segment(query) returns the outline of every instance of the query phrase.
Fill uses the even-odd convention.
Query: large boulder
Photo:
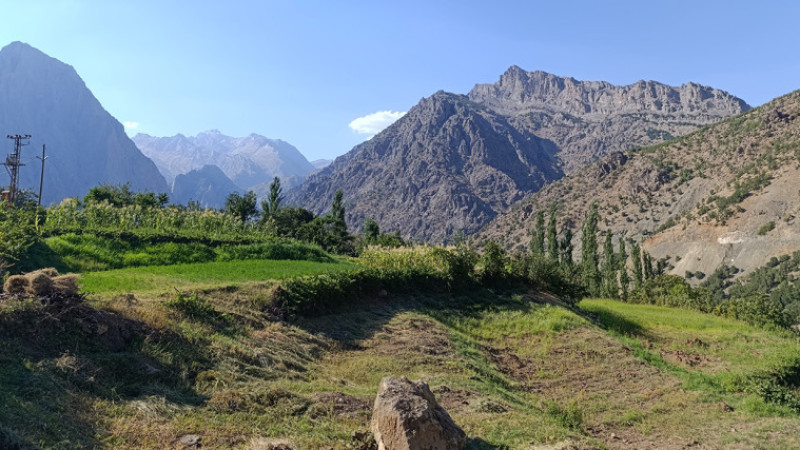
[[[380,450],[425,450],[464,449],[466,445],[466,435],[462,429],[456,425],[450,416],[438,403],[426,383],[422,381],[413,382],[404,377],[386,377],[381,382],[374,406],[371,429]]]

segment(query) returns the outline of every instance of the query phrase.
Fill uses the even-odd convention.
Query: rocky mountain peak
[[[720,118],[743,112],[751,108],[744,101],[720,90],[690,82],[679,87],[675,87],[653,81],[639,81],[626,86],[618,86],[602,81],[581,81],[540,71],[529,72],[513,65],[494,84],[477,84],[468,95],[470,99],[509,114],[521,114],[536,110],[557,111],[577,116],[642,113],[677,114],[699,114]]]

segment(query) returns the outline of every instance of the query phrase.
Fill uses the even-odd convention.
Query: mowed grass
[[[637,305],[609,300],[585,299],[579,305],[582,309],[596,315],[610,331],[636,339],[648,346],[653,346],[664,352],[681,352],[700,357],[697,363],[691,366],[692,370],[727,378],[733,373],[745,374],[778,368],[800,357],[800,341],[797,336],[787,331],[768,330],[752,326],[740,321],[683,309],[646,305]]]
[[[224,286],[230,286],[244,283],[286,279],[291,277],[354,270],[358,265],[342,259],[333,262],[296,261],[292,260],[264,260],[218,261],[205,263],[183,264],[160,266],[149,266],[85,273],[81,275],[80,284],[83,291],[88,294],[110,295],[126,293],[142,293],[161,292],[170,290],[205,289]]]

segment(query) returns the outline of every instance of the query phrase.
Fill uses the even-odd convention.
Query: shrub
[[[484,252],[481,258],[481,262],[483,267],[481,277],[484,282],[498,282],[504,280],[508,274],[506,267],[509,261],[509,259],[504,249],[493,241],[489,241],[484,249]]]
[[[760,227],[757,233],[759,236],[763,236],[774,229],[775,227],[775,223],[774,221],[770,221]]]

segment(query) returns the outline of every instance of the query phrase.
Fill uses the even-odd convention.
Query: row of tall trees
[[[549,208],[547,222],[544,210],[539,210],[535,215],[530,247],[532,255],[556,263],[565,268],[570,268],[580,279],[581,283],[590,295],[626,299],[631,288],[638,289],[648,280],[664,272],[660,264],[654,267],[652,257],[635,242],[631,243],[630,255],[628,253],[626,240],[620,236],[615,250],[613,234],[609,231],[602,233],[598,229],[599,217],[597,203],[592,203],[581,227],[581,261],[577,264],[573,263],[572,223],[565,223],[560,237],[557,229],[558,211],[555,204]],[[598,239],[603,239],[602,249]]]

